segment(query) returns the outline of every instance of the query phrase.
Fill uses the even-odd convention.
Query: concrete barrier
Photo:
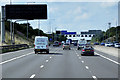
[[[105,53],[113,56],[118,57],[118,52],[119,54],[120,49],[112,47],[108,47],[97,45],[96,46],[95,44],[94,49]],[[119,55],[119,57],[120,57],[120,56]]]

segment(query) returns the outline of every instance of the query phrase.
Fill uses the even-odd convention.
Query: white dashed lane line
[[[97,77],[96,76],[92,76],[93,78],[93,79],[97,80]]]
[[[84,63],[84,61],[80,61],[83,63]]]
[[[78,58],[81,59],[81,57]]]
[[[50,58],[52,58],[51,56]]]
[[[34,78],[35,76],[35,74],[34,74],[29,78]]]
[[[118,63],[118,62],[106,57],[102,55],[95,52],[95,54],[96,54],[102,57],[103,58],[108,60],[119,65],[120,65],[120,63]]]
[[[46,60],[47,63],[49,60]]]
[[[90,67],[86,66],[85,65],[86,69],[90,69],[88,68]]]
[[[44,66],[45,65],[41,65],[40,68],[43,68]]]

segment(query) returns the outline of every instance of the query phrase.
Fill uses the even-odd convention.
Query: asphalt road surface
[[[77,48],[73,46],[72,45],[71,50],[64,50],[63,51],[62,46],[58,47],[52,47],[51,45],[50,49],[50,53],[48,54],[44,53],[40,54],[34,54],[34,49],[32,48],[8,53],[2,54],[2,62],[0,63],[2,66],[2,78],[78,78],[82,80],[82,78],[90,80],[90,79],[95,80],[99,79],[104,80],[108,78],[108,80],[118,80],[113,78],[118,78],[119,73],[118,72],[118,66],[120,65],[117,58],[106,54],[99,51],[95,51],[95,56],[83,56],[79,55],[81,54],[80,50],[76,50]],[[100,79],[103,78],[105,79]]]

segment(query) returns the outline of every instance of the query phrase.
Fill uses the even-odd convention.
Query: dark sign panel
[[[42,4],[38,5],[7,5],[5,6],[6,12],[6,19],[47,19],[47,5],[45,4]]]
[[[63,34],[76,34],[76,32],[66,32]]]
[[[56,34],[60,34],[60,31],[56,31]]]

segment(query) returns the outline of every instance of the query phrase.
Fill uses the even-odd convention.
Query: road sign
[[[46,4],[32,5],[34,4],[30,5],[20,5],[14,4],[16,5],[13,4],[11,5],[7,5],[5,6],[6,12],[6,19],[29,19],[27,20],[31,19],[29,20],[34,19],[47,19],[47,5]]]

